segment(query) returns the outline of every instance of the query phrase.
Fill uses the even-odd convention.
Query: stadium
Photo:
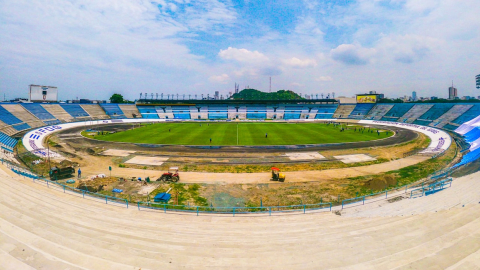
[[[0,270],[63,269],[127,270],[166,269],[333,269],[337,270],[364,269],[480,269],[480,35],[479,0],[359,0],[337,1],[321,0],[293,1],[203,0],[199,1],[95,0],[0,1],[0,234]]]
[[[231,100],[163,100],[143,99],[131,104],[1,103],[0,110],[2,155],[1,200],[2,261],[7,268],[48,268],[137,269],[226,267],[234,264],[239,268],[322,268],[335,266],[341,268],[430,268],[433,262],[440,267],[477,268],[479,259],[478,204],[480,200],[478,177],[480,103],[341,103],[334,99],[269,100],[259,101]],[[161,180],[171,166],[180,175],[173,181]],[[74,168],[61,178],[62,168]],[[59,168],[60,174],[52,176],[52,168]],[[284,177],[282,182],[275,178],[274,173]]]

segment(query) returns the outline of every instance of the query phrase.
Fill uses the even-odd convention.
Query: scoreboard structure
[[[58,91],[57,87],[50,86],[34,85],[30,85],[29,96],[29,101],[32,102],[58,102]]]

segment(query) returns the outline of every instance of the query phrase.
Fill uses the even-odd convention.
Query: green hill
[[[280,90],[276,92],[269,93],[258,91],[260,90],[252,89],[245,89],[234,95],[233,94],[232,99],[237,100],[295,100],[304,99],[294,92],[290,90]]]

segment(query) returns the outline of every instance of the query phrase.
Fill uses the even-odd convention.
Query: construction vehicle
[[[170,167],[168,171],[169,172],[164,173],[162,176],[157,179],[157,181],[170,182],[178,182],[180,178],[178,171],[178,167]]]
[[[75,173],[75,169],[73,167],[69,166],[69,167],[60,168],[54,167],[51,168],[49,172],[50,179],[53,180],[57,180],[70,177]]]
[[[275,181],[284,182],[286,178],[284,174],[282,173],[280,173],[280,169],[276,167],[273,167],[271,168],[272,172],[272,176],[271,181]]]

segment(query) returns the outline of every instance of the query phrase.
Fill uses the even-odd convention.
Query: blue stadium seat
[[[32,128],[27,124],[25,123],[22,124],[16,125],[11,126],[15,129],[19,131],[20,131]]]
[[[267,117],[266,111],[267,112],[266,106],[259,106],[261,105],[255,106],[251,106],[247,105],[247,111],[246,118],[249,119],[266,119]]]
[[[123,112],[118,105],[119,104],[100,104],[101,106],[104,110],[106,114],[112,118],[126,118],[126,117]]]
[[[284,118],[284,119],[288,120],[291,119],[300,119],[303,108],[303,106],[291,106],[287,105],[286,107],[285,105]]]
[[[208,118],[211,119],[228,119],[228,106],[226,105],[215,105],[213,106],[208,106]]]
[[[471,120],[480,115],[480,104],[473,104],[473,106],[467,111],[451,122],[460,125]]]
[[[369,104],[371,103],[365,104],[360,103],[355,106],[354,110],[350,113],[349,118],[359,119],[363,119],[375,105],[376,104]]]
[[[456,104],[448,104],[438,103],[440,104],[436,104],[432,107],[429,110],[419,117],[418,118],[418,119],[423,120],[435,120],[441,116],[453,107]]]
[[[89,117],[89,114],[78,104],[60,104],[61,107],[74,118],[81,117]]]
[[[9,148],[11,150],[16,146],[17,142],[17,140],[1,132],[0,133],[0,144],[1,144],[7,148]]]
[[[394,107],[389,110],[381,119],[381,120],[390,121],[395,121],[399,118],[401,117],[412,108],[415,104],[411,103],[397,103],[399,104],[395,104]]]
[[[159,117],[154,106],[137,106],[138,111],[139,111],[142,116],[142,118],[151,119],[159,119]]]
[[[174,117],[174,119],[191,119],[190,110],[191,109],[187,106],[172,106],[172,110]]]
[[[21,123],[24,121],[22,121],[16,117],[2,106],[0,106],[0,120],[5,123],[9,125],[12,125]]]
[[[441,128],[446,129],[453,131],[459,127],[454,125],[448,124],[446,125]]]
[[[37,103],[22,103],[21,105],[27,110],[37,117],[38,119],[43,120],[51,120],[56,119],[53,115],[49,113],[46,109],[41,106],[41,104]]]
[[[322,105],[318,105],[317,112],[315,119],[332,119],[333,115],[338,107],[338,104],[320,104]]]

